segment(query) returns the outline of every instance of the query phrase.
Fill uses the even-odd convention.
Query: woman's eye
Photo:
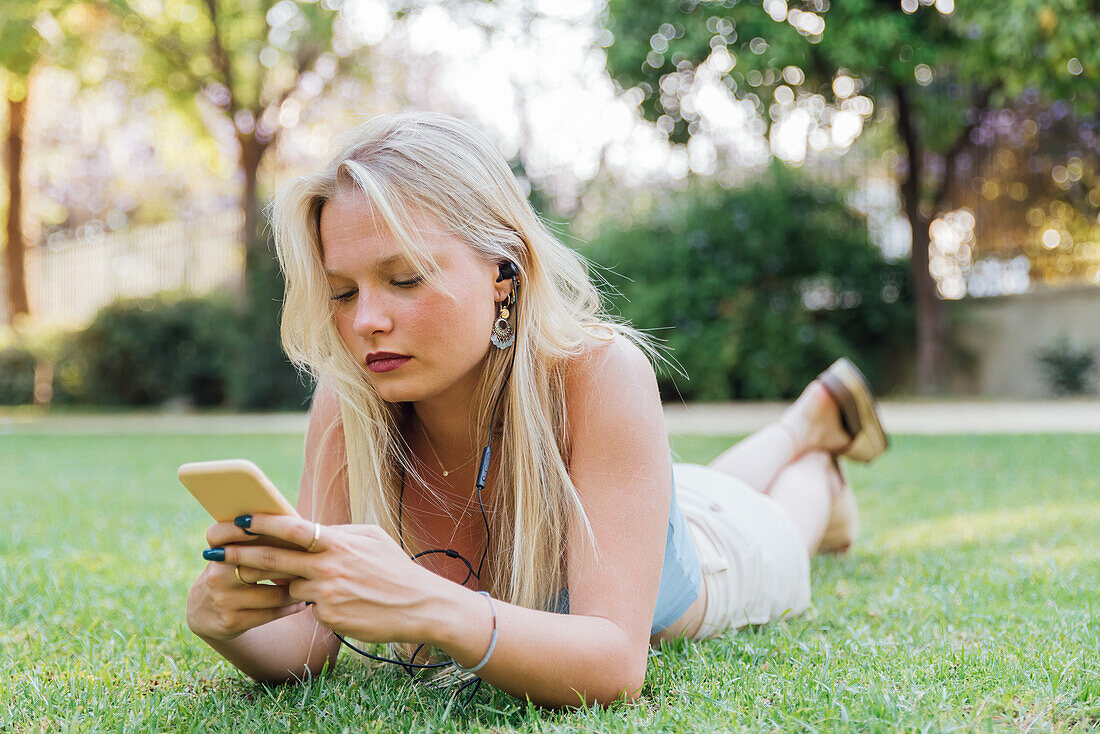
[[[397,280],[391,281],[393,286],[404,288],[411,288],[419,284],[424,280],[422,276],[417,276],[407,280]],[[339,302],[347,302],[353,299],[357,293],[357,289],[352,289],[344,292],[332,295],[331,300]]]

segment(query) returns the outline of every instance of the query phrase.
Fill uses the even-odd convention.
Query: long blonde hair
[[[272,211],[276,250],[286,284],[281,330],[282,346],[293,363],[320,383],[331,385],[340,402],[352,522],[377,524],[397,539],[397,506],[402,470],[419,479],[401,434],[406,408],[379,398],[365,369],[349,353],[336,330],[333,305],[322,262],[319,216],[325,203],[343,191],[360,190],[421,273],[432,260],[418,239],[409,214],[410,206],[431,214],[486,263],[510,260],[517,266],[521,288],[515,311],[516,342],[508,349],[489,348],[473,399],[479,446],[490,442],[489,416],[515,350],[514,364],[492,434],[500,436],[500,482],[486,507],[492,534],[480,586],[497,598],[529,608],[548,609],[566,583],[566,536],[571,522],[581,521],[594,548],[596,540],[568,471],[569,447],[563,385],[566,364],[596,343],[624,335],[654,357],[657,353],[648,336],[605,312],[582,255],[561,243],[533,210],[500,152],[472,126],[454,117],[427,111],[377,116],[351,130],[330,163],[321,171],[294,179],[278,191]]]

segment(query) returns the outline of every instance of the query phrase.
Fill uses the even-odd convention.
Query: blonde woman
[[[336,659],[343,642],[389,643],[389,657],[411,673],[484,682],[550,708],[636,699],[644,682],[650,646],[681,635],[701,639],[802,612],[810,602],[808,557],[819,550],[843,550],[855,535],[854,504],[835,457],[869,460],[887,447],[871,392],[854,366],[842,359],[813,382],[779,420],[727,450],[707,467],[672,462],[653,366],[656,351],[642,333],[606,315],[580,256],[555,239],[533,211],[499,151],[470,125],[440,113],[407,113],[376,117],[355,130],[327,168],[282,187],[273,208],[277,253],[287,281],[281,340],[290,359],[318,380],[307,432],[298,519],[257,514],[209,528],[208,564],[188,595],[189,628],[255,680],[282,681],[315,675]],[[239,544],[253,533],[271,534],[302,546],[302,551]]]

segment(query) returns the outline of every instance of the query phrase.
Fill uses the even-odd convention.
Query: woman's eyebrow
[[[374,269],[380,269],[388,266],[396,262],[403,261],[408,261],[407,255],[399,253],[377,260],[374,264]],[[326,265],[323,270],[327,276],[336,277],[347,277],[347,275],[338,269],[331,269]]]

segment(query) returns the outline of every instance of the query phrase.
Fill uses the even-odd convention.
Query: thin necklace
[[[443,476],[446,477],[453,471],[457,471],[463,468],[471,462],[477,456],[476,452],[462,464],[454,469],[450,470],[445,469],[430,439],[422,422],[418,420],[417,422],[420,424],[422,432],[432,452],[440,466]]]

